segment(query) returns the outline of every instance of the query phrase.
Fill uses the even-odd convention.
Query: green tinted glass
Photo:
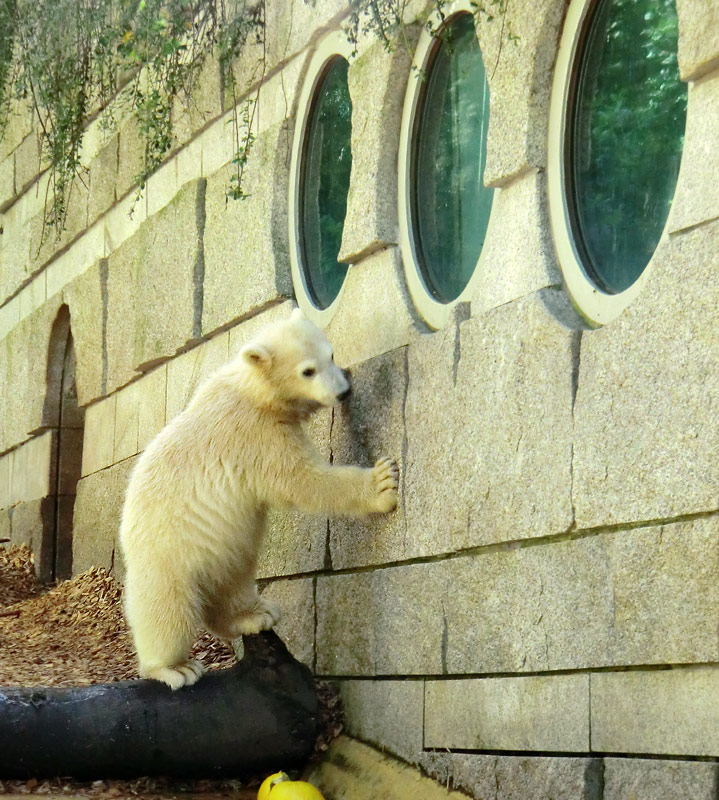
[[[649,262],[659,240],[670,209],[679,168],[685,126],[687,89],[680,80],[677,62],[677,20],[675,0],[599,0],[593,13],[579,57],[580,65],[573,105],[570,109],[568,192],[574,236],[586,270],[599,287],[609,293],[619,293],[633,284]]]
[[[425,283],[437,300],[448,303],[456,299],[466,286],[475,268],[484,242],[494,192],[483,185],[483,175],[486,157],[486,136],[489,117],[489,91],[471,14],[460,14],[451,19],[438,38],[428,66],[425,86],[417,109],[411,181],[413,228],[416,248]]]
[[[347,265],[338,262],[346,209],[352,159],[351,152],[351,117],[352,107],[347,84],[348,61],[338,56],[331,61],[318,85],[309,118],[303,158],[303,172],[300,191],[300,206],[301,238],[307,284],[314,303],[321,308],[329,306],[337,296],[347,271]]]

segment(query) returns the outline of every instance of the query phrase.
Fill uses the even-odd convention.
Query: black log
[[[173,691],[156,681],[138,680],[76,688],[0,688],[0,778],[44,778],[53,777],[100,778],[163,775],[182,777],[240,776],[291,769],[304,763],[313,749],[316,732],[317,698],[310,669],[296,661],[273,631],[245,638],[245,654],[241,662],[232,668],[208,673],[196,685]]]

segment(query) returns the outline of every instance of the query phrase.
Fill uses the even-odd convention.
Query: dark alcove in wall
[[[51,332],[47,369],[47,387],[43,417],[45,427],[53,430],[53,442],[49,480],[49,493],[43,508],[43,533],[41,549],[37,563],[38,577],[44,581],[63,580],[72,576],[72,537],[73,513],[77,484],[81,475],[82,453],[84,426],[84,410],[78,404],[75,374],[76,361],[68,307],[64,304],[59,310]]]

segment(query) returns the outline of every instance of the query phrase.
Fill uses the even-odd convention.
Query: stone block
[[[145,198],[148,218],[160,211],[170,203],[177,193],[178,189],[177,163],[175,158],[172,158],[157,169],[152,175],[148,177],[145,189]]]
[[[103,220],[104,235],[107,255],[112,253],[137,232],[147,217],[147,206],[144,198],[138,200],[133,192],[121,199],[108,211]]]
[[[44,304],[47,298],[46,289],[46,272],[35,276],[17,295],[20,306],[20,319],[24,318],[30,315],[34,311]]]
[[[274,508],[268,512],[267,528],[258,563],[258,576],[266,578],[316,571],[327,567],[329,562],[329,528],[327,518],[322,515],[305,514],[297,510]],[[323,457],[330,459],[331,410],[322,410],[313,416],[306,426],[309,436]]]
[[[129,458],[107,469],[102,470],[80,480],[77,486],[77,494],[75,502],[73,533],[73,574],[78,574],[94,566],[101,566],[109,570],[119,569],[120,555],[117,539],[123,501],[130,472],[137,458]]]
[[[674,760],[658,760],[619,758],[605,758],[604,763],[604,791],[603,800],[675,800],[679,798],[690,798],[694,800],[714,800],[719,779],[716,763],[693,762]]]
[[[677,0],[677,9],[679,24],[678,56],[681,78],[686,81],[695,80],[719,66],[719,8],[713,0],[709,2],[705,0]]]
[[[402,460],[406,447],[404,423],[404,405],[407,389],[407,348],[400,348],[391,352],[369,360],[354,368],[352,372],[352,396],[341,408],[334,410],[331,441],[333,464],[355,464],[365,467],[371,466],[381,457],[388,456],[397,459],[401,475],[404,468]],[[398,510],[388,515],[374,515],[365,519],[335,518],[330,520],[330,545],[333,569],[378,564],[393,560],[406,543],[408,535],[405,517],[400,506]]]
[[[385,675],[478,674],[549,671],[635,665],[704,663],[719,660],[719,640],[714,622],[719,611],[716,549],[717,517],[650,528],[646,528],[517,549],[490,550],[477,555],[349,574],[318,577],[317,608],[318,673],[329,675]]]
[[[111,461],[115,463],[138,453],[140,398],[139,385],[137,381],[116,393],[113,455]]]
[[[144,140],[141,134],[137,120],[131,115],[120,128],[118,135],[118,164],[116,188],[116,195],[119,199],[137,186],[138,178],[144,170],[145,156],[145,147]]]
[[[462,680],[430,680],[425,683],[424,747],[434,749],[448,749],[565,752],[586,752],[589,748],[589,676],[585,674],[512,677]]]
[[[105,330],[107,369],[105,392],[111,392],[130,381],[135,375],[135,351],[134,344],[136,336],[138,308],[137,265],[144,256],[141,233],[136,233],[120,245],[107,259],[107,272],[105,293],[106,299],[106,315]]]
[[[138,239],[139,259],[136,265],[137,295],[137,324],[135,332],[135,367],[139,369],[151,368],[156,363],[169,357],[199,335],[201,285],[202,235],[204,220],[205,180],[201,179],[185,186],[166,207],[144,223],[136,235]],[[173,309],[171,314],[166,313],[168,308]]]
[[[0,547],[5,547],[8,543],[12,543],[12,538],[11,519],[12,509],[3,508],[0,511]]]
[[[87,407],[85,414],[85,431],[82,464],[82,475],[86,476],[110,466],[113,462],[116,402],[117,395],[113,395],[107,398]]]
[[[35,179],[41,170],[40,159],[40,144],[38,136],[34,132],[30,132],[22,141],[14,152],[15,168],[15,187],[18,194],[22,194]]]
[[[439,333],[418,336],[409,346],[409,377],[405,417],[407,441],[404,507],[411,539],[401,557],[447,552],[483,544],[548,535],[568,530],[572,523],[571,482],[574,334],[558,325],[544,307],[541,292],[460,323]]]
[[[468,795],[448,790],[429,778],[422,776],[420,772],[355,740],[342,736],[333,742],[318,764],[311,768],[307,779],[321,790],[328,797],[346,800],[363,800],[370,797],[385,800],[460,800],[468,800]]]
[[[234,358],[245,344],[263,327],[276,321],[288,319],[294,307],[294,303],[288,300],[273,304],[266,309],[244,320],[229,329],[230,339],[229,349],[230,358]]]
[[[45,268],[48,297],[58,293],[75,278],[105,256],[106,249],[105,245],[104,220],[101,220],[85,231],[79,238],[75,239],[70,247],[52,260]]]
[[[5,228],[2,237],[2,248],[0,252],[2,267],[0,271],[0,297],[5,299],[15,292],[28,277],[29,273],[28,267],[30,259],[29,241],[27,227],[19,224],[14,225],[8,224]]]
[[[0,213],[4,212],[9,205],[14,201],[15,195],[15,166],[13,157],[9,156],[0,163]]]
[[[12,504],[13,500],[11,493],[11,464],[13,456],[12,452],[0,457],[0,509],[6,509]]]
[[[644,289],[622,315],[602,329],[582,334],[577,393],[574,410],[573,498],[578,528],[672,518],[719,509],[719,427],[715,424],[719,416],[719,338],[713,334],[719,322],[719,286],[714,279],[717,265],[716,250],[719,222],[711,222],[663,241],[649,266]]]
[[[478,36],[490,90],[490,113],[484,181],[486,185],[499,186],[526,170],[546,167],[547,131],[550,97],[556,53],[565,6],[564,0],[520,0],[506,8],[505,14],[497,13],[491,21],[483,17],[478,27]],[[517,37],[513,42],[507,37],[510,30]]]
[[[361,262],[350,267],[341,290],[338,307],[326,329],[326,334],[334,346],[336,362],[344,367],[351,366],[408,344],[416,318],[404,281],[398,248],[389,248],[366,258]]]
[[[263,590],[261,594],[281,606],[282,615],[275,629],[294,657],[312,668],[314,664],[314,596],[313,579],[307,579],[271,581]]]
[[[166,418],[168,422],[180,413],[186,408],[199,385],[229,360],[229,333],[224,333],[202,343],[171,360],[167,365],[167,387]]]
[[[687,119],[680,170],[671,209],[669,231],[676,232],[719,217],[719,188],[711,178],[719,166],[719,72],[716,75],[689,86],[688,96]]]
[[[147,374],[137,382],[139,396],[138,401],[139,412],[138,423],[138,450],[142,451],[165,425],[166,417],[167,365],[161,366]]]
[[[546,208],[546,183],[543,172],[532,171],[495,190],[491,220],[470,297],[473,315],[481,313],[550,286],[560,286],[563,280],[555,257]]]
[[[177,173],[177,187],[180,188],[190,181],[203,176],[202,163],[202,145],[201,136],[194,140],[180,149],[175,158],[176,169]]]
[[[423,748],[424,681],[419,680],[406,681],[398,680],[374,681],[367,680],[349,680],[338,682],[345,718],[346,729],[349,735],[392,753],[410,763],[417,763]]]
[[[2,341],[20,320],[19,309],[20,311],[20,304],[19,297],[17,296],[0,307],[0,341]]]
[[[35,556],[36,573],[39,572],[41,561],[40,555],[42,550],[45,520],[45,513],[47,505],[43,499],[36,499],[31,501],[19,503],[12,508],[11,521],[11,535],[12,543],[17,545],[24,544],[30,548]]]
[[[348,71],[348,84],[352,107],[352,168],[339,260],[348,263],[355,263],[370,253],[399,241],[397,210],[397,144],[399,140],[405,90],[411,63],[410,42],[391,51],[378,41],[352,63]]]
[[[581,800],[602,800],[602,760],[554,756],[550,757],[471,754],[467,753],[423,752],[419,763],[423,770],[442,784],[466,792],[473,798],[499,800]]]
[[[204,235],[204,301],[202,313],[202,332],[206,334],[239,318],[255,313],[267,305],[292,294],[287,237],[287,198],[289,135],[284,123],[258,136],[252,148],[244,175],[244,187],[249,197],[237,201],[226,198],[234,165],[226,166],[208,178]]]
[[[48,495],[51,490],[49,481],[51,469],[54,465],[55,449],[54,432],[48,431],[32,438],[18,450],[14,451],[17,457],[22,451],[23,459],[16,458],[13,466],[12,479],[12,490],[16,499],[27,501],[39,499]],[[20,474],[21,468],[24,474]]]
[[[118,171],[119,134],[115,134],[99,151],[97,155],[90,164],[89,173],[88,220],[91,224],[115,203],[116,199],[115,189]]]
[[[34,432],[43,427],[45,420],[43,414],[46,390],[47,356],[49,348],[50,334],[60,303],[60,297],[53,297],[16,325],[0,344],[0,350],[6,350],[0,356],[0,363],[3,369],[2,375],[12,376],[12,380],[0,381],[0,393],[4,395],[3,423],[0,428],[0,452],[24,441]]]
[[[222,83],[219,60],[215,54],[211,53],[205,59],[196,75],[188,93],[182,92],[173,104],[172,113],[173,134],[178,144],[183,145],[212,120],[221,115],[222,111]]]
[[[10,98],[6,119],[7,121],[3,128],[3,134],[0,140],[0,159],[5,160],[25,139],[32,131],[32,116],[28,102],[18,98]]]
[[[62,291],[62,298],[70,310],[71,328],[78,367],[75,374],[78,402],[82,407],[102,396],[106,392],[107,374],[107,358],[105,332],[106,301],[107,262],[98,262],[72,280]]]
[[[719,753],[719,710],[714,700],[719,690],[719,670],[715,667],[693,667],[692,668],[649,671],[606,672],[591,675],[591,747],[594,752],[706,756],[716,757]]]

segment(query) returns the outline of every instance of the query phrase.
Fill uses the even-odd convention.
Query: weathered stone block
[[[15,167],[15,182],[16,192],[20,194],[25,191],[30,184],[34,180],[41,170],[40,163],[40,144],[38,136],[34,132],[30,132],[22,141],[18,146],[14,153]]]
[[[383,681],[350,680],[338,682],[345,716],[347,732],[352,736],[388,751],[411,763],[417,763],[423,748],[423,732],[424,682],[419,680],[410,681],[392,680]]]
[[[397,143],[399,139],[405,89],[411,61],[408,47],[401,46],[389,51],[381,42],[377,42],[351,64],[348,73],[348,83],[352,107],[352,169],[340,252],[337,259],[343,262],[355,263],[372,252],[399,241],[397,210]]]
[[[76,382],[79,405],[84,406],[103,395],[106,389],[107,356],[104,330],[107,296],[103,283],[107,276],[107,261],[93,266],[72,280],[62,291],[62,298],[70,310],[71,328],[78,367],[76,369]]]
[[[677,10],[679,21],[679,31],[678,54],[680,73],[683,80],[695,80],[719,65],[719,9],[715,2],[706,2],[706,0],[677,0]]]
[[[140,132],[139,125],[134,117],[129,117],[122,126],[118,134],[118,166],[116,188],[117,198],[123,197],[130,189],[134,189],[137,185],[138,176],[143,172],[145,159],[144,140]]]
[[[694,800],[714,800],[719,779],[716,763],[711,763],[619,758],[605,758],[603,800],[677,800],[677,798],[690,798]]]
[[[44,510],[46,504],[44,499],[37,499],[16,504],[11,510],[11,538],[13,544],[26,544],[35,555],[36,571],[39,571],[40,561],[39,555],[42,549],[44,528]]]
[[[8,542],[12,543],[11,516],[12,512],[11,509],[3,508],[0,511],[0,547],[5,547]]]
[[[288,319],[295,305],[289,299],[270,306],[266,309],[255,315],[230,328],[229,333],[230,337],[229,348],[230,358],[234,358],[245,344],[263,327],[276,321]]]
[[[138,450],[142,451],[165,425],[166,419],[167,365],[162,365],[137,381],[139,395],[138,400]]]
[[[446,552],[482,544],[547,535],[567,530],[572,523],[571,494],[573,333],[562,328],[546,311],[539,293],[472,318],[442,332],[418,337],[409,347],[409,379],[406,406],[407,447],[404,507],[411,539],[404,556]]]
[[[138,311],[136,271],[140,259],[144,257],[142,238],[139,233],[131,237],[110,254],[107,260],[106,287],[103,292],[106,299],[106,318],[105,327],[107,371],[105,391],[110,392],[127,383],[135,376],[135,351],[134,344],[136,337]]]
[[[14,201],[15,195],[15,166],[13,157],[8,157],[0,163],[0,213],[4,212],[9,205]]]
[[[26,101],[15,98],[10,98],[7,114],[7,121],[3,129],[3,134],[0,140],[0,159],[4,160],[19,146],[32,131],[32,116],[29,105]]]
[[[719,72],[716,77],[690,84],[688,95],[687,120],[680,171],[672,204],[669,226],[671,231],[676,232],[719,217],[719,187],[712,177],[719,168]],[[719,24],[719,11],[716,20]]]
[[[342,288],[338,307],[325,332],[334,346],[336,362],[344,367],[351,366],[408,344],[417,317],[412,307],[404,281],[398,248],[388,248],[365,259],[349,269]]]
[[[386,456],[395,458],[403,471],[402,457],[405,451],[404,404],[407,388],[407,360],[406,348],[400,348],[354,367],[352,377],[352,394],[345,405],[334,411],[331,443],[333,464],[355,464],[366,467],[372,466],[379,458]],[[332,567],[336,568],[381,563],[394,559],[405,543],[408,535],[405,517],[401,508],[389,515],[374,515],[366,519],[336,518],[330,519]]]
[[[528,169],[546,167],[546,149],[549,103],[556,52],[565,6],[564,0],[521,0],[506,8],[505,14],[497,13],[491,21],[483,16],[478,27],[478,36],[490,90],[490,113],[484,181],[486,185],[499,186]],[[510,42],[508,35],[509,29],[517,38]]]
[[[90,224],[112,206],[116,200],[115,188],[117,179],[118,169],[119,134],[115,134],[90,163],[89,173],[88,220]]]
[[[171,420],[186,408],[196,390],[203,381],[227,362],[229,357],[229,333],[224,333],[198,345],[187,352],[171,360],[167,365],[167,394],[166,417],[167,421]]]
[[[649,268],[643,291],[621,316],[602,329],[582,334],[577,394],[574,410],[573,494],[577,528],[659,519],[719,509],[719,427],[715,424],[719,416],[719,338],[713,334],[719,321],[719,285],[714,279],[717,265],[716,246],[719,224],[713,221],[661,243]]]
[[[140,397],[138,382],[134,382],[120,391],[116,394],[113,455],[111,460],[113,464],[138,453]]]
[[[204,302],[202,312],[202,331],[206,334],[236,319],[250,314],[283,296],[292,295],[287,239],[287,193],[289,136],[286,125],[282,124],[260,135],[254,143],[244,175],[244,188],[250,197],[235,201],[226,197],[234,166],[229,165],[208,178],[204,235]]]
[[[146,210],[148,218],[165,208],[172,200],[178,192],[178,179],[176,165],[176,160],[172,158],[157,169],[147,180],[145,191]]]
[[[546,208],[546,183],[543,173],[533,170],[495,191],[490,227],[486,238],[471,295],[472,314],[476,315],[547,287],[561,285],[563,279],[555,258]]]
[[[716,756],[719,752],[719,710],[715,702],[719,685],[719,669],[712,667],[696,667],[688,669],[676,669],[653,671],[606,672],[591,675],[591,749],[601,752],[665,754],[669,755]]]
[[[560,752],[584,752],[589,750],[589,676],[585,674],[429,681],[425,683],[424,747],[438,749],[459,749]]]
[[[11,494],[11,472],[12,452],[0,457],[0,509],[5,509],[13,502]]]
[[[216,54],[211,54],[206,57],[195,78],[188,94],[182,93],[173,104],[172,113],[173,133],[177,142],[182,145],[191,139],[194,134],[222,113],[222,99],[220,65]]]
[[[136,265],[137,295],[137,326],[135,332],[135,368],[147,367],[172,355],[194,337],[199,335],[201,283],[202,236],[205,194],[205,180],[201,179],[185,186],[162,211],[146,221],[136,235],[139,239],[139,259]],[[166,313],[169,307],[173,313]]]
[[[280,580],[271,582],[263,589],[262,594],[279,605],[282,611],[282,615],[275,629],[295,658],[311,667],[314,663],[314,597],[313,578],[293,580]]]
[[[464,791],[479,800],[490,798],[495,800],[581,800],[602,800],[602,759],[586,759],[555,756],[547,757],[504,756],[454,753],[424,752],[419,761],[421,768],[444,785]]]
[[[49,484],[51,465],[54,460],[53,456],[55,452],[54,447],[53,432],[49,431],[32,438],[27,442],[12,452],[11,469],[11,480],[10,491],[13,502],[37,500],[51,493]]]
[[[73,574],[78,574],[94,566],[102,566],[109,570],[117,568],[120,557],[117,539],[124,495],[130,472],[137,458],[131,458],[82,479],[78,482],[74,513],[73,536]]]
[[[28,266],[30,261],[29,240],[26,226],[18,224],[6,226],[4,234],[0,238],[2,245],[0,256],[2,267],[0,271],[0,296],[4,300],[16,291],[21,284],[28,278],[29,272]]]
[[[318,577],[317,591],[318,672],[333,675],[453,674],[566,670],[626,665],[707,663],[718,660],[719,642],[715,622],[719,609],[716,546],[719,524],[715,518],[589,537],[575,540],[366,572]]]
[[[88,407],[85,413],[85,429],[82,464],[82,475],[85,476],[107,467],[113,463],[114,447],[115,417],[117,395],[113,395]]]

